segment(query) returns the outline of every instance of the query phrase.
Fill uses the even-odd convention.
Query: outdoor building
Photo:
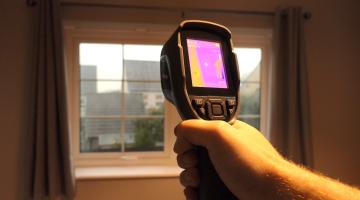
[[[146,61],[124,60],[124,77],[116,82],[120,86],[115,90],[99,91],[99,81],[97,77],[97,66],[89,65],[82,65],[81,68],[81,119],[81,131],[82,149],[91,151],[96,149],[102,151],[113,150],[114,146],[121,144],[120,139],[120,133],[122,129],[120,120],[120,116],[124,117],[129,116],[135,116],[152,115],[153,112],[163,107],[164,98],[161,90],[160,81],[159,62],[151,61]],[[125,144],[132,145],[135,141],[134,133],[135,125],[134,120],[126,120],[124,127]],[[102,120],[102,116],[107,116],[116,117],[106,120]],[[162,145],[163,141],[158,141],[157,144]]]

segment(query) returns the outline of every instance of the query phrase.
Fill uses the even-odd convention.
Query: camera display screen
[[[187,44],[190,67],[190,71],[192,84],[193,87],[218,88],[228,88],[226,74],[220,42],[208,41],[204,40],[192,39],[186,39]]]

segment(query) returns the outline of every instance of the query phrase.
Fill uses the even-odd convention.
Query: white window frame
[[[70,125],[72,134],[71,139],[71,152],[75,167],[93,167],[116,166],[176,166],[176,156],[173,152],[173,145],[176,139],[172,130],[181,120],[177,113],[176,108],[167,101],[164,104],[164,152],[122,152],[80,153],[79,133],[80,117],[79,100],[80,96],[79,87],[80,70],[79,63],[79,44],[83,42],[93,43],[97,42],[102,43],[137,44],[163,44],[177,26],[162,25],[130,24],[114,24],[110,25],[88,24],[73,22],[65,22],[64,31],[65,55],[65,61],[67,72],[69,99],[69,113]],[[261,89],[260,114],[260,130],[268,137],[267,133],[268,93],[268,68],[271,63],[271,30],[232,29],[234,47],[249,48],[262,48],[261,74],[260,85]]]
[[[270,98],[270,83],[269,76],[270,70],[272,63],[272,29],[254,29],[236,28],[231,29],[232,33],[233,48],[241,47],[239,48],[257,48],[261,49],[261,55],[260,86],[260,131],[264,134],[267,139],[270,139],[269,130],[269,118]]]

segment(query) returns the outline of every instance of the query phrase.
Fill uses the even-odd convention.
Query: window
[[[269,89],[268,74],[268,70],[271,64],[272,32],[270,29],[241,29],[233,28],[232,30],[234,47],[234,51],[237,55],[237,59],[240,72],[240,111],[238,119],[243,121],[257,128],[269,139],[268,130],[268,116],[267,118],[268,111],[269,97],[268,93]]]
[[[260,87],[261,89],[260,79],[262,48],[235,48],[234,50],[237,55],[237,58],[240,71],[240,78],[241,82],[240,87],[240,113],[238,119],[239,119],[259,129],[260,129]]]
[[[99,30],[95,28],[92,32],[87,28],[72,26],[65,28],[66,63],[68,71],[69,83],[72,136],[72,151],[76,166],[151,165],[176,165],[176,159],[172,150],[175,139],[173,129],[180,120],[175,108],[169,102],[165,101],[161,90],[159,66],[159,57],[162,45],[175,28],[166,27],[159,30],[153,31],[145,26],[140,32],[135,28],[125,28],[121,30]],[[240,69],[241,84],[240,89],[240,113],[238,118],[266,132],[266,78],[265,74],[269,63],[269,46],[270,37],[265,33],[257,33],[255,38],[252,32],[233,31],[233,39]]]
[[[146,151],[163,151],[164,144],[163,115],[163,109],[164,98],[162,95],[160,82],[159,59],[161,49],[161,45],[145,45],[90,43],[79,43],[79,50],[80,72],[80,91],[81,97],[80,114],[80,153],[93,152],[123,152]]]

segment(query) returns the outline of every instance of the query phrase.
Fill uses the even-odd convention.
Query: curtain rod
[[[65,7],[69,6],[79,7],[83,6],[88,7],[92,7],[113,8],[136,9],[142,10],[163,11],[169,11],[180,12],[183,18],[184,16],[185,18],[185,13],[188,12],[199,12],[216,13],[220,13],[244,15],[246,15],[271,16],[269,17],[275,16],[275,12],[267,11],[256,11],[236,10],[214,9],[192,8],[181,7],[181,8],[168,7],[154,6],[142,6],[132,5],[110,4],[88,3],[65,2],[60,2],[60,5]],[[311,12],[305,11],[303,15],[304,19],[311,19],[312,15]],[[35,0],[26,0],[28,1],[28,5],[33,6],[37,4]]]
[[[109,4],[87,3],[81,3],[65,2],[61,2],[61,6],[75,6],[96,7],[111,8],[115,8],[136,9],[146,10],[163,11],[167,11],[188,12],[200,12],[221,13],[230,13],[234,14],[251,15],[275,16],[275,12],[259,11],[248,11],[234,10],[214,9],[192,8],[181,7],[179,8],[170,7],[152,6],[145,6],[129,5],[113,4]]]

